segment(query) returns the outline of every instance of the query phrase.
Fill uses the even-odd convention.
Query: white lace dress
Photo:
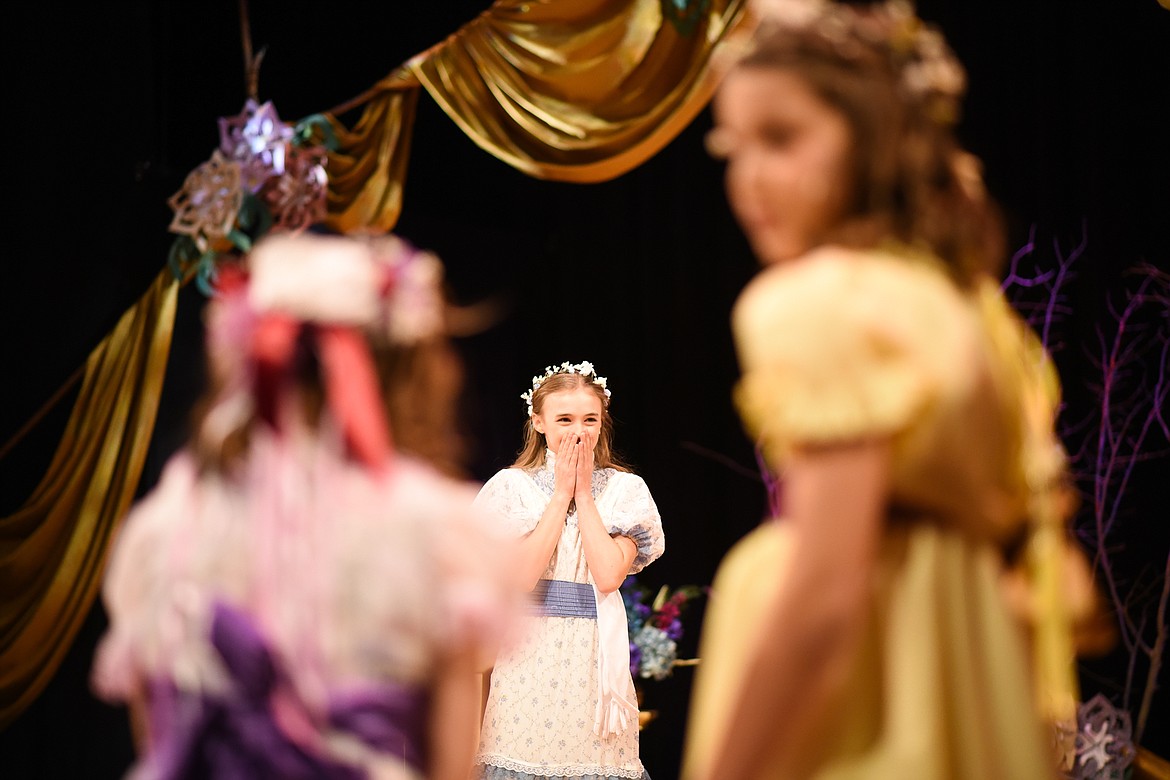
[[[552,777],[597,778],[642,778],[645,774],[639,756],[637,715],[619,732],[603,738],[597,734],[599,633],[595,617],[529,616],[519,639],[500,655],[491,674],[491,685],[476,759],[478,776],[492,780]],[[659,512],[644,481],[632,473],[600,468],[593,473],[592,492],[600,514],[611,535],[626,535],[637,544],[638,553],[629,573],[636,573],[664,553],[664,539]],[[511,468],[500,471],[485,483],[475,501],[497,516],[508,534],[520,538],[534,529],[553,494],[555,454],[547,452],[545,467],[532,471]],[[569,514],[558,545],[543,578],[573,583],[592,584],[582,547],[575,510]],[[629,700],[635,699],[627,662],[623,684]]]

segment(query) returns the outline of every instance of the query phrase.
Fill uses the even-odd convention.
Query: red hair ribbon
[[[257,414],[274,428],[279,430],[278,403],[282,386],[287,382],[287,374],[292,361],[301,329],[301,322],[293,317],[279,313],[268,313],[259,318],[252,336],[251,350],[255,364],[255,390]]]
[[[354,455],[373,469],[380,469],[388,463],[392,450],[377,376],[365,337],[357,328],[322,324],[317,326],[317,340],[327,399]]]
[[[313,325],[327,404],[341,428],[352,454],[372,469],[381,469],[389,462],[392,450],[377,376],[366,340],[358,328],[318,323]],[[253,334],[252,351],[256,367],[255,386],[257,414],[275,428],[280,429],[278,401],[296,350],[303,323],[295,318],[281,313],[268,313],[260,319]]]

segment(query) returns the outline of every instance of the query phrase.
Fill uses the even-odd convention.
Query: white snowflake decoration
[[[1078,707],[1078,731],[1076,735],[1076,761],[1065,776],[1077,780],[1121,780],[1135,757],[1129,714],[1115,708],[1103,694],[1098,694]]]

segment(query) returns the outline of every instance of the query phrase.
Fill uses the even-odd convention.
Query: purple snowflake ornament
[[[285,175],[270,179],[261,191],[261,198],[268,206],[275,219],[274,229],[298,231],[324,220],[326,215],[328,178],[325,170],[326,152],[323,147],[306,147],[289,146]]]
[[[189,174],[182,188],[167,200],[174,213],[169,230],[177,234],[190,236],[201,252],[207,251],[216,240],[224,239],[234,226],[243,196],[241,188],[239,166],[233,161],[227,159],[216,150],[211,158]]]
[[[223,117],[219,118],[220,140],[220,150],[228,159],[235,160],[240,166],[243,186],[253,193],[257,192],[271,176],[282,176],[285,172],[287,151],[293,135],[293,129],[281,121],[271,101],[259,104],[249,97],[241,114],[231,118]]]

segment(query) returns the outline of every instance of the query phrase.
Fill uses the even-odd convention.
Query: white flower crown
[[[571,364],[566,361],[557,366],[546,367],[544,376],[533,376],[531,389],[520,395],[527,405],[527,413],[530,418],[533,414],[533,407],[532,402],[535,391],[549,378],[558,374],[579,374],[586,378],[593,376],[592,384],[601,387],[607,400],[611,397],[611,392],[607,387],[607,378],[598,375],[592,363],[585,361],[575,364]]]

